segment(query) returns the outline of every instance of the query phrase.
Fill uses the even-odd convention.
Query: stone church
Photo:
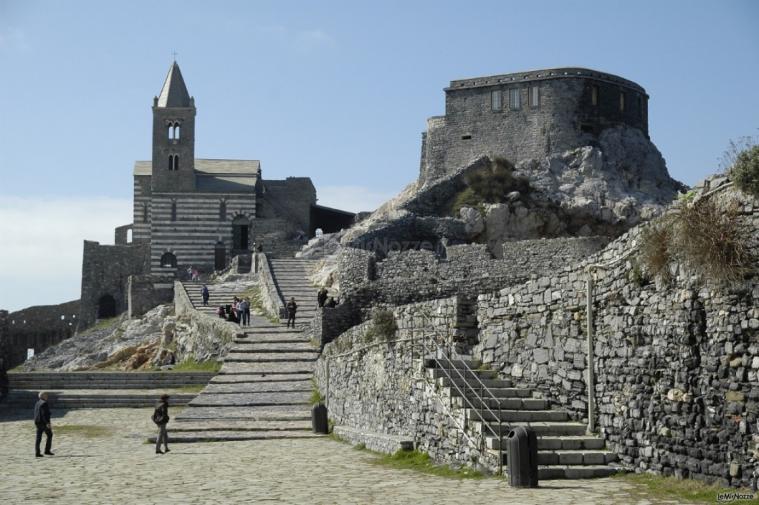
[[[115,229],[115,245],[104,245],[89,241],[84,242],[81,304],[81,322],[88,324],[99,318],[118,314],[137,304],[130,296],[150,304],[153,297],[164,298],[174,279],[191,267],[205,273],[223,269],[235,255],[250,252],[254,245],[259,246],[271,256],[291,256],[319,229],[326,233],[350,226],[356,216],[352,213],[317,205],[316,189],[309,177],[289,177],[283,180],[263,180],[260,160],[195,159],[195,99],[189,93],[178,64],[174,62],[171,66],[159,95],[153,98],[152,160],[134,162],[133,222]]]

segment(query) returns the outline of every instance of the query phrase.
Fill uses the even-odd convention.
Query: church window
[[[625,110],[625,94],[624,92],[620,92],[619,99],[619,110],[620,112],[624,112]]]
[[[179,140],[180,139],[181,127],[179,123],[175,123],[174,128],[174,138],[175,140]]]
[[[520,93],[520,89],[514,88],[509,90],[509,103],[511,110],[518,110],[521,108]]]
[[[171,153],[168,157],[168,167],[169,171],[173,171],[174,169],[174,157]]]
[[[169,171],[174,171],[179,170],[179,156],[176,154],[170,154],[169,157]]]
[[[179,170],[179,156],[180,155],[176,154],[174,156],[174,170]]]
[[[176,200],[172,200],[171,205],[171,214],[170,218],[172,222],[177,220],[177,207]]]
[[[227,212],[226,202],[223,200],[220,201],[219,214],[219,220],[222,221],[226,220],[226,216]]]
[[[592,106],[598,106],[599,96],[599,91],[598,86],[593,85],[591,88],[591,100]]]
[[[148,208],[146,203],[143,203],[142,206],[142,221],[143,223],[147,223],[148,221]]]
[[[502,96],[500,90],[496,90],[491,92],[491,111],[502,111],[502,99],[501,101]]]
[[[534,86],[530,87],[530,107],[536,108],[539,107],[540,100],[539,87],[537,86]]]
[[[169,140],[173,140],[174,138],[174,128],[173,124],[170,124],[167,129],[167,136]]]

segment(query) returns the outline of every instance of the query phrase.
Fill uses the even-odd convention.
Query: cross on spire
[[[176,57],[178,53],[175,51],[172,52],[174,62],[176,62]]]

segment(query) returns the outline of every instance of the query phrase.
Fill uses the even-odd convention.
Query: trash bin
[[[534,430],[521,426],[511,430],[507,436],[507,449],[509,482],[512,487],[529,487],[533,488],[538,486],[538,467],[537,438]]]
[[[328,429],[327,408],[323,403],[315,404],[312,410],[312,427],[314,433],[324,434],[328,434]]]

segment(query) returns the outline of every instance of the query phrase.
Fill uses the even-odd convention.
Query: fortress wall
[[[446,116],[430,118],[424,138],[420,178],[425,183],[456,171],[478,157],[487,154],[505,157],[514,163],[531,158],[538,158],[588,144],[597,139],[603,128],[624,124],[640,129],[647,134],[647,96],[644,90],[631,81],[584,69],[557,69],[554,76],[549,75],[552,71],[541,71],[480,78],[452,82],[446,90]],[[520,106],[518,110],[513,110],[510,104],[511,90],[518,90]],[[537,106],[531,105],[529,93],[533,86],[539,90],[539,102]],[[500,96],[501,106],[499,110],[493,110],[493,92]],[[626,94],[624,111],[620,110],[620,93]],[[597,89],[597,104],[592,104],[593,86]]]
[[[755,454],[759,453],[759,280],[755,276],[729,287],[704,284],[678,269],[674,283],[645,283],[633,271],[633,264],[627,259],[608,271],[598,272],[594,290],[595,374],[596,422],[611,447],[628,467],[749,487],[757,466]],[[579,419],[587,419],[587,369],[586,263],[615,261],[635,246],[641,229],[636,228],[581,265],[478,297],[479,342],[473,354],[520,386],[535,388]],[[749,203],[741,220],[751,234],[752,247],[759,245],[759,215]]]
[[[80,317],[80,329],[84,329],[94,323],[98,314],[98,303],[104,295],[110,295],[115,301],[116,314],[125,312],[128,306],[127,293],[128,279],[130,275],[149,274],[149,260],[150,256],[149,243],[137,243],[129,245],[101,245],[97,242],[89,241],[84,241]]]
[[[7,328],[4,336],[8,362],[8,368],[13,368],[26,360],[27,348],[33,348],[36,354],[55,344],[73,335],[79,325],[80,304],[78,300],[57,305],[43,306],[34,306],[8,314],[6,320]]]
[[[236,216],[242,215],[253,221],[255,217],[256,196],[252,193],[173,193],[171,194],[154,194],[152,202],[151,229],[151,271],[155,273],[169,273],[174,270],[161,268],[161,258],[164,253],[171,252],[176,256],[178,270],[182,271],[192,266],[203,272],[212,272],[214,268],[214,247],[220,236],[229,251],[232,246],[232,222]],[[226,215],[221,219],[220,209],[222,199],[226,201]],[[171,209],[174,202],[176,203],[176,220],[172,220]]]
[[[267,217],[283,218],[291,222],[294,227],[307,234],[311,228],[310,224],[311,214],[311,206],[317,202],[316,191],[310,178],[304,177],[289,177],[283,180],[264,180],[263,207]]]

